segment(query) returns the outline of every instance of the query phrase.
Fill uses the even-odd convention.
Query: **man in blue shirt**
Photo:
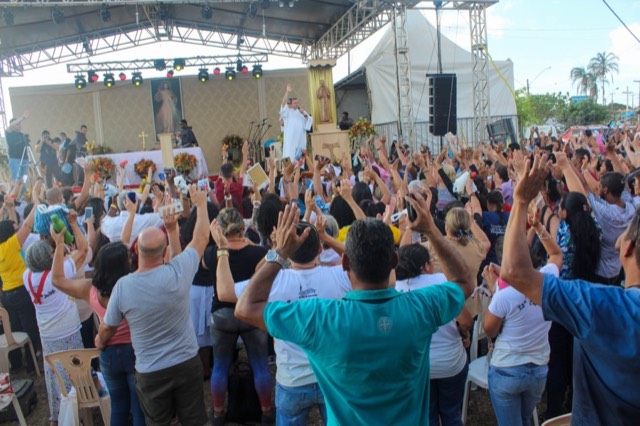
[[[546,158],[537,157],[531,168],[529,163],[514,192],[514,201],[505,237],[501,278],[534,302],[541,305],[545,319],[556,321],[566,328],[575,338],[574,353],[574,380],[572,425],[637,425],[640,414],[640,213],[636,212],[631,223],[618,240],[616,245],[626,278],[626,290],[618,287],[597,285],[580,280],[563,280],[537,272],[532,265],[525,237],[528,206],[543,187],[548,171],[545,166]]]
[[[354,289],[341,300],[309,299],[292,303],[280,302],[267,302],[273,282],[284,262],[309,235],[309,227],[298,236],[296,225],[299,215],[297,206],[288,206],[279,219],[276,234],[276,251],[266,255],[267,262],[253,277],[236,305],[236,317],[258,327],[265,328],[276,338],[296,343],[306,352],[326,401],[328,424],[429,424],[429,347],[432,333],[458,315],[472,290],[471,273],[452,247],[441,235],[428,211],[428,201],[408,199],[418,213],[418,218],[412,225],[413,229],[427,234],[446,274],[452,282],[403,294],[389,287],[390,274],[397,262],[392,233],[381,220],[366,219],[355,222],[348,232],[342,264]]]

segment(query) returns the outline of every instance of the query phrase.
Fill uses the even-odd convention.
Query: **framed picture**
[[[180,78],[162,78],[160,79],[151,79],[150,84],[152,107],[154,117],[155,135],[166,133],[175,135],[180,132],[180,121],[183,116]]]

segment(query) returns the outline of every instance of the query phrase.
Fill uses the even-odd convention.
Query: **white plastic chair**
[[[4,410],[8,405],[12,403],[18,419],[20,426],[28,426],[23,415],[17,396],[13,393],[5,393],[0,396],[0,410]]]
[[[33,345],[27,333],[23,332],[12,332],[9,315],[5,308],[0,307],[0,316],[5,334],[0,335],[0,363],[0,372],[9,372],[9,352],[27,345],[29,347],[37,375],[40,376],[39,366]]]
[[[470,389],[472,382],[478,386],[488,390],[488,372],[491,353],[482,357],[478,358],[477,353],[478,342],[487,337],[483,327],[484,314],[486,311],[486,307],[478,316],[474,325],[474,329],[470,351],[470,361],[463,399],[462,418],[463,424],[467,425],[467,415]],[[533,422],[534,426],[539,426],[537,408],[534,407],[533,416]]]
[[[563,415],[546,420],[542,425],[543,426],[570,426],[571,424],[571,419],[572,415],[573,414],[570,413]]]
[[[91,374],[91,360],[99,356],[100,352],[98,349],[78,349],[58,352],[46,355],[45,360],[53,370],[59,383],[62,394],[65,397],[69,396],[62,378],[57,367],[56,363],[60,363],[67,372],[76,393],[78,409],[83,411],[84,415],[84,424],[89,425],[93,424],[90,408],[96,407],[100,408],[103,420],[105,425],[110,424],[111,407],[109,393],[100,397]]]

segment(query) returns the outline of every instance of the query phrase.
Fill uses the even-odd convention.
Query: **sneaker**
[[[225,422],[225,417],[224,415],[217,417],[214,414],[213,408],[210,413],[210,419],[212,426],[224,426]]]

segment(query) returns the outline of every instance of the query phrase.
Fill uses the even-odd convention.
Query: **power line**
[[[603,2],[614,15],[622,24],[633,37],[640,43],[640,40],[631,30],[625,23],[611,7],[607,2],[606,0],[603,0]]]

